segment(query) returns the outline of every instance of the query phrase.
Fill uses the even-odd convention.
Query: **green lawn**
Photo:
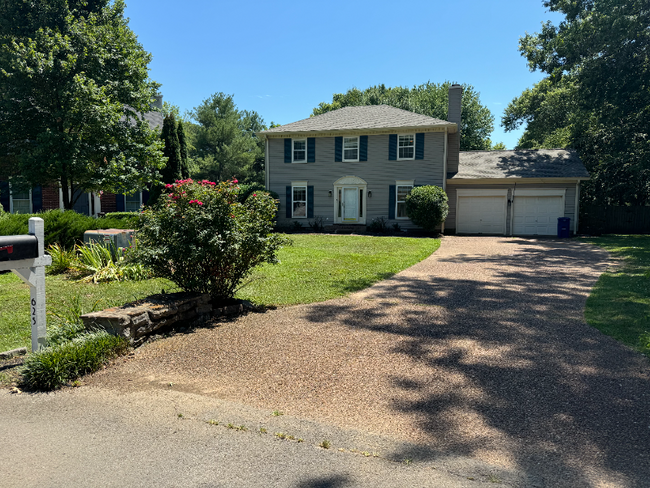
[[[239,291],[238,297],[269,305],[283,305],[315,302],[337,297],[365,288],[373,283],[386,278],[424,259],[439,247],[440,241],[436,239],[387,237],[308,235],[290,235],[295,245],[281,249],[280,256],[281,264],[264,266],[255,272],[250,282]],[[46,276],[46,296],[48,312],[63,313],[79,299],[84,311],[90,311],[97,301],[99,309],[117,306],[164,290],[176,291],[174,285],[167,281],[158,279],[138,282],[111,283],[99,285],[76,283],[61,276]],[[29,310],[29,289],[14,273],[0,275],[0,351],[30,345]]]
[[[283,249],[279,252],[280,265],[263,265],[252,277],[251,282],[239,290],[238,297],[269,305],[285,305],[323,301],[365,288],[376,282],[386,278],[422,260],[438,249],[440,243],[439,239],[416,238],[320,235],[290,235],[294,245]]]
[[[587,240],[606,249],[614,256],[623,260],[623,266],[614,272],[606,272],[599,279],[587,301],[585,315],[587,322],[604,333],[628,345],[643,351],[650,357],[650,349],[640,347],[640,337],[650,332],[650,236],[642,235],[629,235],[625,236],[604,236]]]

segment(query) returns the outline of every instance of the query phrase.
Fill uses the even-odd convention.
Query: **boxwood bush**
[[[243,203],[239,197],[240,189],[236,180],[218,183],[205,180],[198,182],[188,179],[166,185],[165,190],[155,205],[144,210],[137,228],[138,242],[135,259],[153,271],[156,276],[169,279],[186,291],[210,294],[216,303],[231,299],[243,280],[250,274],[254,267],[264,263],[277,263],[277,250],[289,240],[272,232],[276,208],[274,199],[264,191],[253,191]]]
[[[138,213],[131,213],[127,216],[96,218],[80,214],[74,211],[49,210],[38,214],[20,214],[0,213],[0,235],[15,235],[28,233],[28,220],[32,217],[39,217],[44,220],[45,246],[57,244],[65,248],[72,248],[78,241],[82,241],[84,232],[88,230],[114,228],[123,229],[134,228],[139,217]]]
[[[444,190],[437,186],[421,186],[419,187],[414,187],[410,193],[406,198],[406,213],[408,218],[415,224],[427,231],[432,231],[446,219],[449,209],[448,202],[448,198]]]

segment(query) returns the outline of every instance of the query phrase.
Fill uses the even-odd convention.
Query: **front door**
[[[359,215],[359,207],[358,203],[359,197],[359,189],[356,187],[343,187],[342,192],[342,220],[345,222],[357,222]]]

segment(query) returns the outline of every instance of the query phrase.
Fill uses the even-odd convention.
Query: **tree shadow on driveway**
[[[413,417],[426,444],[433,449],[475,457],[521,469],[551,486],[648,486],[650,474],[650,369],[647,359],[587,325],[583,319],[584,303],[591,287],[604,270],[608,256],[603,250],[575,241],[504,241],[504,253],[484,254],[477,252],[443,253],[354,296],[360,300],[317,304],[305,310],[305,318],[313,323],[337,321],[349,328],[377,331],[395,336],[393,352],[411,359],[414,372],[392,377],[393,411]],[[413,452],[401,452],[394,456],[413,459]]]

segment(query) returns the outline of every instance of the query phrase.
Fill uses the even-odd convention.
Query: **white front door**
[[[359,217],[359,191],[358,187],[342,187],[342,220],[345,222],[356,222]]]

